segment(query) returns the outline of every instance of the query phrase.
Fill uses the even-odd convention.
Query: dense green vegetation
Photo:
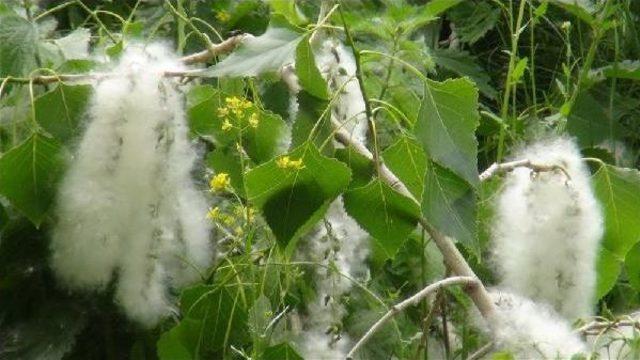
[[[438,280],[454,275],[475,276],[487,287],[500,283],[492,258],[496,200],[504,184],[502,173],[485,181],[478,176],[492,164],[508,161],[528,142],[563,135],[574,139],[591,172],[590,180],[604,219],[604,234],[597,251],[595,319],[609,325],[640,308],[640,140],[640,2],[629,0],[373,0],[361,1],[261,0],[53,1],[9,0],[0,2],[0,359],[298,359],[310,352],[305,342],[315,303],[323,303],[332,320],[323,335],[349,350],[391,307]],[[60,184],[79,157],[77,151],[95,104],[96,82],[107,77],[130,47],[160,41],[168,44],[185,67],[167,75],[183,97],[190,138],[200,155],[192,173],[211,210],[197,215],[211,223],[216,254],[194,283],[169,289],[172,311],[157,324],[143,327],[116,300],[119,271],[102,291],[69,289],[51,267],[51,235],[59,221]],[[368,359],[467,358],[492,341],[491,333],[480,330],[484,288],[468,284],[440,290],[396,315],[364,344],[354,357]],[[327,76],[331,55],[321,47],[331,38],[355,57],[355,73],[342,69]],[[369,127],[363,144],[344,131],[357,119],[335,118],[356,102],[363,105],[362,126]],[[336,198],[343,202],[342,218],[351,217],[366,233],[366,239],[355,245],[350,227],[333,217]],[[511,359],[510,349],[498,346],[488,358]],[[605,359],[599,345],[580,356]],[[594,319],[582,317],[571,324],[577,329]],[[451,261],[458,250],[464,258],[462,265]],[[626,342],[635,350],[639,344],[632,336]],[[349,262],[360,257],[364,270]],[[210,48],[198,58],[187,57]],[[473,273],[461,270],[468,263]]]

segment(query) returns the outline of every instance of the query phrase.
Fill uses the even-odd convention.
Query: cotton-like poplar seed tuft
[[[603,222],[600,208],[594,196],[589,177],[589,172],[581,159],[579,150],[572,140],[565,138],[556,138],[541,141],[525,148],[516,155],[514,159],[528,159],[537,164],[562,166],[569,174],[570,179],[561,171],[533,173],[527,168],[517,168],[506,177],[504,187],[498,197],[494,228],[494,259],[498,268],[502,287],[537,301],[550,303],[560,314],[571,320],[592,314],[594,304],[596,278],[595,265],[599,242],[603,233]]]
[[[168,295],[170,287],[178,287],[197,279],[199,272],[209,266],[212,256],[210,241],[210,226],[205,217],[208,207],[202,192],[197,189],[190,175],[197,155],[188,138],[182,98],[173,80],[164,77],[164,71],[184,70],[175,55],[164,45],[152,44],[145,47],[133,44],[129,46],[110,76],[97,82],[89,110],[89,123],[60,189],[57,200],[58,220],[52,236],[52,268],[63,284],[73,289],[101,290],[116,277],[116,302],[121,305],[129,317],[147,326],[152,326],[171,311]]]
[[[490,294],[496,306],[496,313],[488,320],[498,350],[510,352],[517,359],[570,359],[574,355],[586,352],[586,346],[579,337],[572,330],[569,322],[558,314],[548,305],[535,302],[529,299],[521,297],[512,293],[494,290]]]
[[[327,39],[321,45],[319,49],[315,51],[316,63],[332,92],[337,95],[337,100],[332,109],[332,116],[338,123],[343,124],[343,128],[352,135],[354,141],[365,144],[368,128],[368,123],[366,117],[366,109],[362,94],[356,74],[356,63],[351,49],[346,47],[336,39]]]
[[[318,297],[312,302],[307,305],[307,316],[301,345],[305,358],[322,359],[345,358],[350,346],[350,340],[346,334],[337,335],[340,331],[343,318],[346,314],[346,310],[342,302],[344,297],[351,289],[354,283],[343,275],[346,275],[353,279],[365,279],[369,276],[365,261],[369,253],[368,246],[369,235],[345,212],[341,197],[332,203],[328,210],[324,220],[306,240],[308,248],[304,250],[305,257],[324,266],[318,267],[315,274]],[[338,329],[332,333],[331,329]]]
[[[365,262],[369,252],[368,247],[369,236],[345,211],[342,198],[338,198],[331,204],[323,221],[317,225],[313,234],[306,238],[307,248],[304,252],[303,257],[327,267],[317,267],[316,276],[318,297],[308,305],[304,331],[301,335],[301,347],[305,358],[322,359],[330,359],[345,358],[351,344],[350,338],[342,332],[342,321],[347,312],[343,304],[344,296],[351,290],[353,283],[342,274],[357,279],[367,278],[368,272]],[[363,97],[356,77],[356,63],[351,51],[335,39],[327,39],[314,53],[317,64],[330,89],[337,96],[330,116],[353,136],[354,141],[365,143],[368,128]],[[299,87],[295,84],[290,87],[294,93]]]

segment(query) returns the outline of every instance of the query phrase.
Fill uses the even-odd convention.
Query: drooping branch
[[[190,65],[198,63],[203,63],[207,62],[215,57],[219,55],[228,53],[234,50],[243,40],[252,35],[246,34],[240,34],[231,37],[225,40],[220,43],[212,45],[209,49],[183,57],[181,60],[185,65]]]
[[[571,178],[565,168],[556,164],[552,165],[546,164],[535,163],[528,159],[524,159],[502,163],[494,163],[478,176],[481,182],[489,179],[494,176],[510,172],[519,167],[526,167],[535,172],[561,171],[569,181]]]
[[[463,285],[469,287],[474,287],[479,284],[479,280],[475,277],[463,276],[457,276],[441,280],[435,283],[429,285],[410,297],[395,305],[376,322],[360,339],[352,348],[347,355],[347,359],[352,359],[354,354],[388,321],[393,317],[403,311],[410,306],[418,304],[422,300],[430,294],[445,287],[456,285]]]
[[[419,221],[421,225],[428,233],[442,254],[446,264],[452,272],[459,276],[478,278],[466,261],[451,239],[432,226],[424,217],[420,217]],[[478,280],[477,285],[466,289],[468,294],[484,318],[489,318],[495,313],[495,307],[484,285]],[[335,132],[334,136],[337,141],[348,147],[353,148],[356,152],[370,160],[373,160],[373,154],[362,144],[354,140],[348,132],[341,128],[341,124],[332,119],[332,123],[335,128]],[[405,196],[419,204],[420,203],[408,190],[405,184],[381,161],[379,164],[379,172],[381,180]]]
[[[112,76],[108,73],[88,73],[86,74],[71,74],[49,75],[39,75],[27,77],[12,77],[0,78],[0,83],[7,82],[5,83],[37,84],[41,85],[59,82],[71,82],[84,81]],[[199,63],[204,63],[219,55],[225,54],[233,51],[244,39],[252,35],[246,34],[239,34],[231,37],[220,43],[212,45],[209,49],[198,52],[184,57],[179,60],[186,65],[191,65]],[[164,75],[168,77],[177,77],[186,78],[199,76],[199,71],[188,70],[186,71],[167,71]]]
[[[609,330],[627,327],[631,327],[640,330],[640,319],[638,319],[638,314],[633,314],[631,315],[612,320],[597,320],[590,322],[574,331],[584,336],[594,335],[598,335]]]

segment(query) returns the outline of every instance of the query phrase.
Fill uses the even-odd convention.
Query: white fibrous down
[[[356,222],[348,216],[343,206],[342,199],[340,198],[332,203],[323,222],[316,227],[315,232],[306,239],[307,248],[303,250],[308,260],[324,265],[317,267],[315,275],[318,297],[308,305],[304,331],[301,337],[301,347],[306,358],[313,359],[332,359],[345,358],[351,344],[350,340],[347,335],[341,332],[343,318],[346,314],[346,310],[343,304],[344,296],[351,290],[353,283],[343,275],[362,280],[368,278],[368,269],[365,263],[368,252],[368,234],[360,228]]]
[[[547,304],[535,302],[531,300],[509,292],[494,290],[490,293],[492,299],[496,306],[496,312],[489,320],[489,325],[492,330],[497,349],[501,351],[505,350],[513,354],[516,359],[568,359],[577,354],[585,353],[586,346],[577,334],[573,332],[569,322],[561,316]]]
[[[365,104],[356,74],[356,63],[351,50],[335,39],[327,39],[321,45],[319,49],[315,52],[316,62],[320,71],[327,83],[332,93],[336,94],[337,98],[332,109],[332,116],[338,124],[342,124],[342,128],[352,135],[353,140],[363,144],[366,142],[368,126]]]
[[[568,174],[570,179],[560,170],[535,173],[524,167],[518,168],[506,177],[504,186],[498,198],[494,229],[494,259],[498,268],[502,287],[538,302],[547,302],[566,318],[572,320],[592,314],[595,297],[596,274],[595,269],[598,245],[603,233],[602,214],[591,187],[588,170],[581,159],[579,150],[572,140],[564,138],[555,138],[535,143],[517,154],[516,159],[528,159],[537,164],[562,166]]]
[[[171,311],[169,289],[180,286],[198,278],[199,272],[207,267],[211,262],[210,226],[205,217],[208,206],[204,195],[196,187],[190,174],[197,154],[188,138],[182,98],[174,81],[163,76],[164,72],[183,70],[177,58],[162,44],[144,46],[130,45],[110,75],[96,83],[89,111],[89,122],[69,169],[61,185],[57,199],[58,219],[52,238],[52,267],[59,279],[71,289],[103,290],[116,276],[116,301],[131,318],[150,327]]]

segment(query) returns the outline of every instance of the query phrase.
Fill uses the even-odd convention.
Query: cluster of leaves
[[[71,1],[40,6],[11,0],[0,4],[0,327],[0,358],[123,358],[233,358],[298,359],[296,329],[288,320],[288,313],[303,312],[316,295],[311,277],[317,264],[293,260],[305,234],[322,219],[330,203],[342,195],[346,210],[371,237],[370,278],[343,300],[349,312],[341,326],[356,339],[391,305],[445,274],[442,258],[428,236],[415,229],[420,217],[454,239],[483,281],[490,285],[493,276],[486,265],[492,199],[501,181],[479,182],[478,172],[519,144],[549,131],[576,136],[585,156],[593,158],[593,182],[605,215],[606,229],[598,264],[598,295],[603,316],[636,308],[640,303],[640,174],[637,170],[640,138],[638,115],[640,64],[640,34],[634,25],[640,6],[632,0],[605,1],[593,6],[558,0],[534,2],[448,0],[343,2],[321,30],[329,36],[344,36],[327,25],[344,26],[352,36],[347,41],[358,56],[365,93],[376,125],[374,150],[410,191],[411,199],[381,181],[374,163],[351,149],[334,146],[328,109],[338,94],[331,94],[314,59],[310,39],[321,5],[314,1],[237,1],[93,2]],[[55,284],[47,265],[47,232],[55,221],[53,206],[57,183],[71,160],[69,155],[82,131],[83,114],[91,95],[91,86],[69,83],[30,85],[28,76],[100,71],[104,59],[116,60],[128,42],[172,37],[180,54],[202,49],[202,39],[228,37],[232,31],[254,33],[237,51],[206,68],[185,96],[191,135],[206,147],[206,173],[229,174],[216,182],[222,208],[246,210],[245,221],[215,224],[224,230],[232,224],[231,242],[220,241],[220,262],[197,284],[179,293],[180,316],[148,331],[128,322],[106,295],[68,294]],[[421,321],[434,311],[425,305],[401,315],[370,342],[362,356],[408,358],[427,351],[422,333],[445,339],[441,325]],[[481,345],[479,336],[468,324],[469,301],[456,289],[441,295],[443,322],[453,321],[461,344],[449,356],[463,358]],[[292,62],[302,89],[296,96],[298,111],[290,113],[290,90],[274,72]],[[235,115],[219,110],[232,104],[243,109]],[[248,221],[251,208],[259,209],[260,219]]]

